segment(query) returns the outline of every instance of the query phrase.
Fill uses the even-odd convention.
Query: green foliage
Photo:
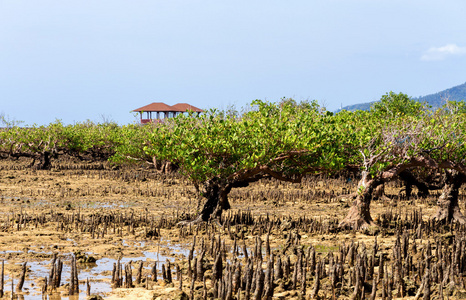
[[[54,155],[67,154],[75,156],[88,156],[92,159],[107,159],[115,153],[116,146],[120,137],[120,127],[115,124],[110,123],[104,124],[95,124],[89,121],[65,126],[58,120],[46,126],[42,126],[20,127],[16,126],[0,130],[0,153],[2,156],[15,157],[19,157],[23,156],[27,157],[38,158],[47,153]]]
[[[460,114],[465,115],[466,113],[466,103],[464,100],[458,101],[454,101],[446,100],[446,102],[439,110],[439,112],[443,112],[447,114]]]
[[[361,168],[369,172],[372,177],[380,176],[384,172],[397,165],[407,164],[417,159],[426,161],[430,161],[431,165],[438,165],[448,161],[463,164],[465,155],[464,136],[465,129],[464,114],[452,114],[439,110],[434,113],[409,114],[399,113],[381,118],[379,113],[373,111],[369,113],[361,112],[349,113],[356,124],[353,136],[356,142],[352,145],[354,149],[358,148],[360,153],[359,159]],[[364,116],[363,120],[359,116]]]
[[[405,95],[390,92],[382,96],[381,101],[369,111],[344,111],[334,114],[325,110],[314,101],[299,102],[284,98],[277,104],[259,100],[252,101],[250,108],[242,113],[230,107],[227,111],[209,110],[202,114],[180,115],[162,123],[119,126],[112,123],[97,124],[89,121],[72,125],[64,125],[59,121],[43,126],[20,127],[11,126],[0,129],[0,157],[28,156],[35,158],[47,152],[57,155],[65,154],[93,159],[110,159],[115,163],[135,163],[161,161],[169,161],[178,165],[182,173],[197,184],[216,178],[234,182],[258,176],[271,176],[285,180],[296,180],[305,173],[336,172],[348,167],[359,167],[373,177],[379,176],[394,166],[421,158],[443,165],[447,162],[462,165],[466,156],[465,138],[466,124],[466,104],[462,102],[449,102],[443,109],[427,113],[424,106]]]
[[[425,103],[434,110],[441,108],[449,101],[461,101],[466,100],[466,83],[447,89],[437,93],[415,98],[413,99],[421,103]],[[370,108],[375,102],[368,102],[366,103],[361,103],[347,106],[343,107],[343,110],[355,111],[356,110],[370,110]]]
[[[116,164],[131,164],[143,162],[152,162],[153,157],[147,154],[144,150],[144,146],[147,144],[150,137],[153,133],[153,124],[147,124],[143,126],[134,124],[130,124],[121,127],[118,134],[115,138],[114,143],[114,150],[115,154],[109,159]]]
[[[381,97],[380,101],[373,103],[371,107],[371,112],[379,116],[390,117],[395,117],[404,115],[409,116],[414,116],[422,114],[426,111],[426,105],[417,101],[402,93],[397,94],[391,91]]]
[[[276,104],[256,100],[252,102],[253,109],[240,116],[212,110],[198,117],[181,115],[168,122],[155,126],[149,143],[144,149],[148,155],[171,161],[179,165],[184,173],[196,183],[200,183],[215,177],[231,179],[244,178],[248,172],[255,175],[259,173],[278,174],[287,178],[324,168],[335,169],[342,168],[344,159],[340,155],[340,148],[334,145],[344,140],[338,138],[338,133],[341,129],[339,124],[335,124],[331,114],[323,110],[315,103],[299,103],[289,100]]]

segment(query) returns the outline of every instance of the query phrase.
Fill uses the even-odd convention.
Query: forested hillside
[[[465,83],[436,93],[412,99],[421,102],[425,102],[429,105],[434,109],[438,108],[445,104],[446,100],[455,101],[459,101],[466,100],[466,81]],[[343,110],[353,111],[358,110],[369,110],[371,106],[374,102],[365,102],[367,103],[362,103],[351,105],[346,106],[341,109]]]
[[[421,102],[426,102],[434,108],[438,108],[445,104],[445,100],[455,101],[459,101],[466,100],[466,83],[456,86],[434,94],[432,94],[418,98],[417,100]]]

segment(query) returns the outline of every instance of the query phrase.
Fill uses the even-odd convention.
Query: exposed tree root
[[[466,219],[461,212],[459,207],[458,202],[459,189],[465,179],[465,176],[455,171],[446,171],[446,181],[442,193],[439,198],[437,202],[438,207],[439,207],[437,212],[433,219],[439,222],[449,223],[454,222],[458,222],[461,224],[466,224]]]
[[[377,226],[370,215],[369,207],[366,203],[359,201],[359,195],[358,198],[355,202],[356,202],[350,209],[347,215],[339,224],[339,228],[349,228],[357,230],[365,229],[371,226]]]

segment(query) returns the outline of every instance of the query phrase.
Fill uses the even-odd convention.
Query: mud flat
[[[112,299],[295,299],[408,299],[420,298],[427,299],[465,299],[466,243],[464,226],[437,224],[429,219],[436,210],[437,192],[425,199],[404,199],[400,184],[395,182],[386,187],[387,198],[372,203],[372,215],[379,225],[362,232],[338,229],[338,222],[346,215],[351,199],[341,196],[356,191],[355,180],[350,178],[333,179],[320,177],[308,178],[301,184],[282,183],[274,180],[263,180],[248,187],[233,190],[230,195],[232,209],[224,213],[220,222],[194,224],[181,227],[176,224],[196,217],[200,201],[193,186],[175,174],[167,175],[141,168],[113,169],[105,164],[63,163],[48,171],[31,170],[17,162],[2,161],[0,166],[0,259],[4,261],[3,294],[5,299],[11,299],[12,283],[15,296],[19,299],[83,299],[88,296]],[[461,191],[460,204],[464,212],[464,191]],[[24,283],[20,291],[18,285],[24,275]],[[76,271],[71,267],[76,259]]]

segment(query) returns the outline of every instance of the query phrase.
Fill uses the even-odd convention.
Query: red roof
[[[173,107],[161,102],[154,102],[150,104],[139,108],[132,111],[139,112],[145,111],[154,112],[174,112],[178,111],[174,108]]]
[[[187,103],[179,103],[172,106],[172,107],[177,109],[177,111],[184,112],[188,111],[197,112],[203,112],[203,110],[191,105]]]
[[[170,106],[164,103],[160,102],[155,102],[148,105],[141,107],[132,111],[137,112],[184,112],[189,111],[198,112],[202,112],[204,111],[196,107],[186,103],[179,103],[172,106]]]

